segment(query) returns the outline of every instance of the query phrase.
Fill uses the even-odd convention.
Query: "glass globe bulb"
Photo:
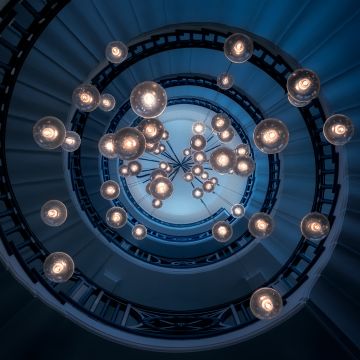
[[[112,180],[108,180],[103,183],[100,188],[100,193],[103,198],[107,200],[113,200],[117,198],[119,196],[120,192],[120,188],[117,182],[116,182]]]
[[[161,208],[163,204],[161,200],[159,199],[153,199],[152,202],[152,206],[156,209]]]
[[[198,187],[194,188],[192,191],[192,195],[195,199],[199,199],[202,198],[204,193],[202,189]]]
[[[237,175],[245,177],[250,176],[254,171],[255,167],[255,163],[253,159],[249,157],[243,156],[245,157],[240,157],[236,158],[235,163],[233,167],[233,170]]]
[[[111,63],[118,64],[124,61],[126,58],[128,54],[128,49],[126,45],[122,42],[120,41],[113,41],[108,44],[105,50],[105,55],[107,60]]]
[[[44,149],[50,150],[55,149],[63,144],[66,134],[66,130],[64,125],[61,120],[55,117],[50,116],[46,116],[37,121],[33,127],[32,131],[33,133],[33,137],[38,146]]]
[[[147,141],[145,149],[146,152],[153,152],[159,145],[159,143],[148,143]]]
[[[245,214],[245,209],[243,205],[241,204],[234,204],[231,208],[231,213],[233,217],[238,218],[242,218]]]
[[[80,147],[81,143],[81,139],[79,135],[76,132],[72,131],[66,131],[66,133],[64,141],[61,146],[63,150],[69,152],[73,152],[77,150]]]
[[[217,80],[217,86],[221,89],[225,90],[229,89],[233,86],[234,82],[234,79],[232,75],[226,73],[222,73],[218,75]]]
[[[245,144],[239,144],[234,150],[234,151],[236,155],[241,157],[245,156],[249,156],[250,154],[250,149],[249,145]]]
[[[227,129],[222,132],[218,133],[218,137],[221,142],[223,143],[227,143],[231,141],[234,138],[235,132],[232,126],[229,126]]]
[[[194,165],[191,170],[193,175],[198,176],[200,176],[203,172],[204,171],[203,166],[199,165]]]
[[[203,151],[198,151],[194,152],[192,156],[195,163],[197,164],[201,164],[205,162],[206,162],[207,158],[206,160],[206,153]]]
[[[303,236],[307,239],[314,241],[319,241],[325,238],[329,234],[330,230],[330,225],[329,221],[326,216],[317,212],[313,212],[308,214],[302,219],[300,227]]]
[[[162,162],[159,162],[159,168],[163,170],[167,170],[166,169],[168,165],[168,163],[164,161],[160,161]]]
[[[117,157],[117,154],[115,150],[114,139],[115,139],[114,134],[104,134],[100,139],[98,145],[98,149],[101,155],[107,158],[112,159]]]
[[[288,96],[288,100],[290,104],[296,107],[304,107],[311,103],[311,100],[305,101],[299,101],[291,97],[289,93]]]
[[[202,186],[204,191],[209,193],[212,192],[213,192],[215,186],[211,180],[206,180],[203,184]]]
[[[58,200],[49,200],[41,207],[40,216],[42,220],[46,225],[54,227],[60,226],[66,221],[67,217],[67,209],[65,205],[65,204]]]
[[[130,101],[132,109],[137,115],[146,118],[153,118],[157,117],[163,113],[166,107],[167,103],[167,96],[166,92],[163,87],[155,82],[150,81],[146,81],[139,84],[132,90],[130,97]]]
[[[51,281],[57,283],[62,283],[68,281],[72,276],[74,272],[74,267],[75,269],[74,263],[71,257],[67,254],[63,252],[54,252],[47,256],[45,260],[43,265],[44,275]]]
[[[139,131],[141,131],[143,135],[144,135],[147,143],[157,143],[161,140],[165,130],[163,125],[161,121],[155,118],[152,118],[148,119],[143,119],[137,127]]]
[[[209,179],[214,185],[217,185],[218,183],[218,179],[215,177],[213,177]]]
[[[183,150],[183,155],[185,156],[189,156],[191,154],[191,150],[187,148]]]
[[[100,100],[99,107],[100,109],[106,112],[113,110],[116,104],[116,101],[114,97],[110,94],[105,93],[100,96]]]
[[[160,144],[159,147],[160,153],[163,153],[166,149],[165,145],[164,144]]]
[[[281,311],[283,307],[282,297],[277,291],[271,288],[260,288],[253,293],[250,299],[250,309],[254,316],[259,319],[264,320],[268,320],[273,318],[277,316]]]
[[[202,135],[194,135],[190,140],[190,144],[191,148],[195,150],[195,151],[199,151],[203,150],[206,146],[206,142],[207,144],[205,137]]]
[[[253,52],[253,42],[251,38],[244,34],[238,33],[234,33],[225,40],[224,47],[224,54],[231,62],[236,63],[241,63],[245,62],[252,56]]]
[[[289,133],[287,128],[285,124],[281,121],[273,118],[269,118],[261,121],[255,128],[253,134],[254,142],[257,148],[264,153],[269,154],[273,154],[278,153],[284,150],[287,145],[289,141]]]
[[[128,164],[128,166],[129,172],[131,176],[136,176],[141,172],[142,168],[141,164],[137,161],[130,161]]]
[[[153,154],[157,155],[161,153],[160,146],[160,145],[159,143],[153,151]]]
[[[298,102],[308,102],[315,98],[319,95],[320,87],[320,81],[317,75],[312,71],[308,69],[297,69],[288,77],[287,82],[287,90],[292,99]]]
[[[106,213],[106,223],[112,228],[118,229],[124,227],[127,221],[127,216],[126,212],[123,208],[119,207],[111,207]]]
[[[123,177],[127,177],[130,176],[130,170],[127,164],[123,164],[119,167],[118,172],[119,170],[119,175]]]
[[[223,243],[229,241],[233,234],[233,231],[231,225],[225,221],[218,221],[213,225],[212,230],[212,235],[216,241]]]
[[[130,127],[126,127],[117,131],[114,135],[114,144],[115,150],[119,158],[123,160],[135,160],[139,158],[145,152],[146,140],[143,134],[138,129]]]
[[[170,136],[168,131],[166,130],[165,129],[162,136],[162,140],[166,140],[165,141],[169,139],[169,135]]]
[[[224,113],[219,113],[221,114],[215,114],[212,119],[211,122],[211,126],[214,131],[220,133],[228,129],[231,124],[231,122],[228,116]]]
[[[226,147],[219,147],[213,151],[210,156],[210,160],[209,161],[213,169],[221,174],[225,174],[229,172],[230,169],[232,169],[235,163],[236,159],[234,152],[230,149]]]
[[[160,177],[167,177],[167,174],[165,170],[159,169],[157,169],[153,171],[152,172],[150,175],[150,180],[154,180]]]
[[[253,214],[249,220],[248,225],[248,229],[251,235],[252,235],[257,238],[264,238],[269,236],[272,232],[274,228],[274,222],[271,216],[267,214],[262,212],[258,212],[258,213]]]
[[[94,85],[88,84],[82,84],[74,89],[72,96],[72,101],[74,105],[78,110],[86,112],[90,112],[95,110],[98,106],[100,102],[100,94],[98,90]]]
[[[147,229],[144,225],[140,224],[138,224],[134,226],[132,230],[132,236],[137,240],[143,240],[147,235]]]
[[[207,180],[209,177],[209,173],[205,171],[203,171],[200,176],[202,178],[200,179]]]
[[[173,167],[171,165],[167,165],[166,169],[165,170],[168,174],[172,172],[173,171]]]
[[[183,177],[186,182],[191,182],[194,178],[193,174],[190,172],[186,172]]]
[[[205,133],[206,129],[206,125],[202,122],[195,122],[192,126],[192,132],[196,135],[203,135]]]
[[[336,114],[329,117],[325,122],[323,128],[323,133],[325,137],[328,142],[334,145],[343,145],[350,141],[353,136],[354,132],[354,127],[352,122],[350,118],[344,115],[340,114]]]
[[[164,200],[168,198],[172,195],[173,191],[173,185],[172,183],[168,178],[164,177],[158,177],[151,181],[150,190],[151,193],[153,197],[157,199]]]

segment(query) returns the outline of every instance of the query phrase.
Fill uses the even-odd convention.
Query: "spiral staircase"
[[[1,128],[1,236],[0,251],[3,264],[0,275],[3,288],[0,311],[0,336],[3,359],[92,358],[115,355],[128,359],[194,359],[226,357],[314,359],[320,357],[339,359],[360,359],[360,245],[356,231],[359,220],[359,138],[357,133],[359,112],[360,49],[356,46],[360,23],[360,6],[357,0],[288,2],[280,1],[168,1],[164,0],[92,1],[23,0],[6,2],[0,12]],[[129,230],[112,232],[103,221],[109,203],[100,197],[99,188],[103,180],[114,179],[121,182],[117,174],[118,163],[99,157],[97,142],[104,133],[137,121],[129,106],[129,95],[135,85],[147,79],[161,83],[169,95],[168,113],[163,115],[162,121],[192,120],[219,110],[227,111],[237,125],[237,136],[250,143],[253,129],[260,120],[269,116],[282,119],[290,129],[290,142],[283,154],[267,157],[252,146],[257,171],[235,192],[223,187],[219,207],[189,209],[190,217],[199,216],[200,220],[187,226],[177,223],[182,204],[169,200],[168,210],[158,215],[132,205],[140,202],[143,190],[122,183],[123,194],[119,201],[129,209],[129,219],[140,219],[152,231],[149,240],[140,244],[129,236]],[[260,210],[274,214],[276,229],[269,238],[259,241],[247,234],[245,221],[236,223],[237,240],[225,246],[209,239],[208,223],[224,215],[227,202],[233,195],[244,203],[249,214]],[[81,150],[70,154],[39,149],[33,141],[32,128],[37,119],[47,115],[57,116],[82,136]],[[321,80],[321,96],[308,108],[299,110],[288,103],[285,93],[286,74],[300,66],[315,70]],[[265,325],[253,318],[248,308],[248,294],[264,284],[275,284],[284,294],[284,313],[278,321]],[[73,89],[86,80],[114,95],[117,100],[116,110],[110,114],[96,111],[88,115],[75,110],[70,102]],[[65,251],[73,257],[77,269],[72,280],[65,286],[55,286],[43,280],[41,267],[44,256],[52,251]],[[350,143],[340,148],[326,144],[320,136],[324,117],[341,112],[353,119],[356,132]],[[249,63],[230,66],[222,54],[223,38],[237,30],[245,31],[254,39],[255,52]],[[326,212],[332,225],[331,233],[320,247],[300,237],[299,222],[310,209]],[[50,198],[57,198],[67,204],[69,219],[58,231],[41,223],[39,208]],[[124,41],[129,47],[129,58],[120,66],[109,66],[104,57],[105,45],[115,39]],[[228,68],[235,79],[234,89],[220,92],[216,87],[216,75]],[[170,135],[169,147],[176,149],[183,140]]]

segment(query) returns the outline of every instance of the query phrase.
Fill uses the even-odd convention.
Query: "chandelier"
[[[127,181],[132,178],[139,177],[147,171],[143,166],[142,161],[143,154],[151,154],[157,167],[148,174],[148,181],[143,185],[148,197],[146,198],[155,212],[163,206],[167,199],[171,198],[176,190],[175,179],[180,170],[183,171],[182,182],[190,184],[182,196],[189,196],[205,203],[208,197],[217,196],[217,189],[226,177],[248,178],[254,173],[256,166],[250,145],[239,140],[231,120],[228,115],[222,112],[199,119],[191,124],[192,135],[186,140],[186,146],[182,150],[183,160],[171,158],[167,162],[162,155],[166,154],[172,138],[178,136],[166,128],[160,117],[166,110],[169,99],[165,90],[160,84],[153,81],[145,81],[135,86],[130,95],[131,110],[141,119],[137,125],[123,127],[112,133],[105,133],[98,141],[98,150],[101,156],[118,162],[118,172],[120,177]],[[52,116],[47,116],[37,121],[33,128],[33,136],[36,143],[45,150],[53,150],[59,148],[66,152],[76,152],[81,145],[81,138],[76,132],[67,130],[61,120]],[[285,119],[268,118],[260,120],[253,132],[253,144],[262,154],[277,154],[286,150],[290,137]],[[231,65],[238,66],[250,59],[253,53],[253,41],[248,35],[236,33],[227,38],[224,45],[224,57],[230,61],[228,69],[217,76],[217,85],[220,90],[228,90],[235,85],[234,76],[230,74]],[[287,79],[287,98],[290,104],[296,107],[305,107],[318,97],[320,89],[320,81],[316,73],[308,69],[297,69]],[[116,100],[113,95],[106,93],[101,94],[93,84],[82,84],[74,89],[72,96],[73,105],[81,112],[91,112],[97,109],[106,112],[114,110],[116,106]],[[262,320],[272,319],[280,313],[283,305],[280,293],[272,288],[264,287],[256,290],[252,295],[250,301],[250,309],[254,316]],[[351,119],[341,114],[335,114],[327,118],[323,128],[323,135],[330,144],[341,147],[352,138],[354,131]],[[52,282],[67,282],[74,273],[75,267],[73,260],[68,254],[61,252],[54,252],[47,257],[44,264],[44,274]],[[113,206],[106,211],[105,220],[110,229],[119,229],[128,224],[131,228],[131,236],[138,241],[146,241],[149,231],[143,223],[129,223],[128,212],[125,207]],[[330,232],[330,223],[326,216],[316,211],[304,215],[299,227],[303,236],[311,241],[318,242],[325,238]],[[258,212],[251,215],[248,220],[248,232],[257,239],[264,239],[272,233],[277,222],[269,213]],[[59,200],[49,199],[40,210],[41,219],[48,226],[57,227],[63,225],[67,218],[67,209],[65,204]],[[234,237],[233,225],[226,221],[220,220],[213,223],[211,229],[212,238],[219,243],[229,243]],[[127,58],[128,48],[123,42],[115,41],[106,45],[105,56],[109,63],[120,64]],[[112,201],[119,197],[122,190],[119,183],[109,179],[100,186],[99,193],[105,200]],[[246,206],[237,200],[227,206],[229,213],[235,218],[240,219],[246,216]]]

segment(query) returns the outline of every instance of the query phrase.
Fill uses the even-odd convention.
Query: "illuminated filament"
[[[273,129],[268,129],[270,130],[265,131],[263,135],[263,141],[268,144],[272,144],[278,141],[279,139],[279,135],[277,131]]]
[[[229,157],[225,154],[219,154],[217,158],[216,159],[217,164],[221,166],[227,166],[230,162],[230,161]]]
[[[311,80],[307,78],[303,78],[298,81],[296,85],[296,90],[301,91],[306,91],[311,85]]]
[[[116,190],[117,189],[113,186],[109,186],[106,188],[106,192],[108,195],[112,195],[115,194]]]
[[[65,271],[66,271],[67,266],[66,262],[62,261],[58,261],[54,263],[52,267],[52,272],[55,274],[60,274]]]
[[[234,50],[235,54],[240,55],[244,50],[244,45],[242,41],[238,41],[234,44],[233,48],[233,52]]]
[[[318,222],[314,221],[309,224],[309,226],[310,230],[315,233],[321,232],[322,228],[321,224]]]
[[[154,94],[147,92],[149,93],[145,93],[142,98],[144,106],[150,108],[154,106],[156,102],[156,98]]]
[[[228,230],[226,226],[219,226],[217,230],[218,235],[222,236],[220,237],[224,237],[228,234]]]
[[[347,130],[345,126],[340,124],[339,124],[332,126],[332,132],[337,135],[341,135],[345,134]]]
[[[91,104],[93,102],[93,98],[90,94],[86,92],[82,92],[81,94],[80,92],[79,98],[80,96],[80,101],[84,104]]]
[[[41,132],[43,137],[47,140],[55,140],[58,136],[58,132],[55,128],[51,127],[47,127],[43,129],[42,130]]]
[[[54,209],[49,209],[47,213],[47,216],[52,219],[58,218],[60,215],[60,211],[58,209],[52,208]]]
[[[122,219],[122,214],[118,212],[114,212],[111,217],[112,221],[115,222],[120,222]]]
[[[261,296],[259,300],[260,301],[260,305],[264,311],[270,312],[274,309],[274,305],[271,299],[267,296]]]
[[[263,231],[264,231],[268,228],[269,224],[265,221],[261,219],[260,219],[256,221],[255,225],[258,230]]]
[[[115,57],[121,57],[122,53],[121,49],[117,47],[112,47],[111,50],[112,55]]]

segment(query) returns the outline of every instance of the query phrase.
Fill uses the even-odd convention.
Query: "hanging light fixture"
[[[138,224],[134,226],[132,230],[132,236],[137,240],[143,240],[147,235],[147,229],[144,225],[140,224]]]
[[[193,174],[190,172],[186,172],[183,177],[186,182],[191,182],[194,178]]]
[[[42,205],[40,215],[42,220],[45,224],[49,226],[56,227],[60,226],[66,221],[67,217],[67,209],[65,205],[65,204],[58,200],[50,200],[45,203]]]
[[[272,288],[265,287],[257,290],[253,293],[250,299],[250,309],[255,317],[261,320],[269,320],[277,316],[281,311],[283,307],[282,297],[276,290]]]
[[[336,145],[340,146],[345,144],[350,141],[354,133],[354,127],[352,122],[350,118],[344,115],[340,114],[336,114],[329,117],[325,122],[323,128],[323,133],[327,141],[333,145]]]
[[[190,145],[192,149],[196,151],[200,151],[204,149],[206,146],[206,142],[207,144],[205,137],[202,135],[195,135],[191,137],[190,141]]]
[[[73,152],[77,150],[80,147],[81,143],[81,139],[79,135],[76,132],[72,131],[66,131],[65,138],[61,146],[64,151],[69,152]]]
[[[209,161],[213,169],[221,174],[225,174],[229,172],[233,167],[235,163],[236,159],[236,157],[233,151],[229,148],[223,146],[216,149],[211,153]]]
[[[212,235],[216,241],[223,243],[229,241],[233,234],[233,231],[231,225],[225,221],[218,221],[213,225],[212,230]]]
[[[258,212],[258,213],[253,214],[249,220],[248,225],[248,229],[251,234],[252,235],[257,238],[263,238],[267,237],[273,232],[274,226],[274,222],[270,215],[267,214],[262,212]]]
[[[106,221],[108,225],[112,228],[117,229],[124,227],[127,221],[127,216],[126,212],[123,208],[119,207],[111,207],[106,213]]]
[[[298,102],[302,103],[311,101],[319,95],[320,87],[320,81],[316,73],[308,69],[297,69],[288,77],[287,82],[287,91],[291,98]]]
[[[130,170],[127,164],[123,164],[119,167],[118,171],[120,176],[125,177],[131,176],[130,175]]]
[[[237,157],[232,168],[235,174],[243,177],[247,177],[251,175],[254,171],[255,167],[255,163],[253,159],[249,157],[245,156],[241,156],[243,157]]]
[[[269,118],[261,121],[255,128],[253,134],[254,142],[257,148],[261,151],[267,154],[273,154],[278,153],[284,150],[288,143],[289,139],[289,133],[287,128],[285,124],[281,121],[273,118]]]
[[[206,129],[206,125],[202,122],[195,122],[192,126],[192,132],[196,135],[203,135],[205,133]]]
[[[231,124],[229,117],[226,114],[222,113],[220,114],[215,114],[212,119],[211,122],[211,126],[214,131],[220,133],[226,130]]]
[[[47,256],[44,262],[43,267],[44,273],[47,278],[51,281],[57,283],[62,283],[68,281],[72,276],[74,272],[74,267],[75,269],[74,263],[71,257],[67,254],[63,252],[54,252]]]
[[[207,180],[203,183],[202,187],[204,191],[209,193],[214,191],[214,188],[215,186],[212,181],[208,180]]]
[[[116,104],[116,100],[115,99],[111,94],[105,93],[100,96],[99,108],[104,111],[107,112],[113,110]]]
[[[233,85],[234,83],[234,79],[232,75],[226,73],[222,73],[218,75],[217,80],[217,86],[221,89],[226,90],[230,89]]]
[[[167,96],[166,92],[162,87],[162,86],[152,81],[146,81],[137,85],[132,91],[130,97],[130,103],[133,111],[139,116],[146,118],[154,118],[160,116],[164,111],[166,107],[167,103]]]
[[[145,138],[147,143],[157,143],[161,140],[164,133],[165,129],[161,121],[155,118],[151,118],[149,119],[143,119],[137,127],[139,131],[141,131]]]
[[[114,141],[115,139],[114,134],[104,134],[100,139],[98,145],[98,149],[101,155],[107,158],[112,159],[117,157],[117,154],[115,150],[115,146]]]
[[[125,60],[128,54],[128,49],[126,45],[123,42],[119,41],[114,41],[112,42],[111,42],[106,46],[105,53],[106,58],[110,63],[119,64]]]
[[[236,63],[241,63],[245,62],[252,56],[253,50],[253,43],[252,39],[248,36],[244,34],[238,33],[234,33],[225,40],[224,47],[224,54],[231,62]]]
[[[198,164],[202,164],[207,161],[206,157],[206,153],[203,151],[195,151],[192,156],[195,163]]]
[[[232,126],[229,126],[227,129],[222,132],[218,133],[218,137],[221,142],[224,143],[229,143],[234,138],[235,132]]]
[[[137,161],[133,160],[128,163],[128,166],[129,172],[131,176],[135,176],[139,175],[142,169],[142,168],[141,164]]]
[[[107,200],[113,200],[117,198],[119,196],[120,192],[120,188],[117,182],[116,182],[112,180],[108,180],[103,183],[100,188],[100,193],[103,198]]]
[[[119,158],[123,160],[136,160],[145,152],[146,140],[143,134],[138,129],[130,127],[125,127],[117,131],[114,135],[114,145],[115,151]]]
[[[196,164],[198,165],[194,165],[191,170],[193,175],[198,176],[199,176],[203,173],[204,169],[202,165]]]
[[[304,217],[301,222],[300,226],[302,234],[305,238],[314,241],[319,241],[325,238],[329,234],[330,230],[330,225],[329,221],[326,216],[320,213],[316,212],[311,212]]]
[[[156,209],[158,209],[162,207],[163,203],[160,199],[153,199],[152,202],[152,207]]]
[[[250,149],[249,145],[245,144],[240,144],[235,147],[234,151],[236,155],[241,157],[244,156],[249,156],[250,154]]]
[[[164,200],[168,198],[172,195],[173,189],[173,185],[171,181],[166,177],[158,177],[151,181],[150,190],[151,193],[153,197],[160,200]]]
[[[64,125],[61,120],[55,117],[50,116],[46,116],[37,121],[33,127],[32,131],[34,140],[41,148],[49,150],[55,149],[62,145],[65,139],[66,134],[66,130]]]
[[[204,193],[204,192],[201,188],[197,187],[192,190],[192,196],[196,199],[201,199],[203,197]]]
[[[74,89],[72,96],[72,101],[74,105],[78,110],[86,112],[90,112],[95,110],[98,106],[100,102],[100,94],[98,90],[94,85],[88,84],[82,84]]]
[[[234,204],[231,208],[231,213],[233,217],[238,218],[242,218],[245,214],[245,209],[243,205],[241,204]]]

